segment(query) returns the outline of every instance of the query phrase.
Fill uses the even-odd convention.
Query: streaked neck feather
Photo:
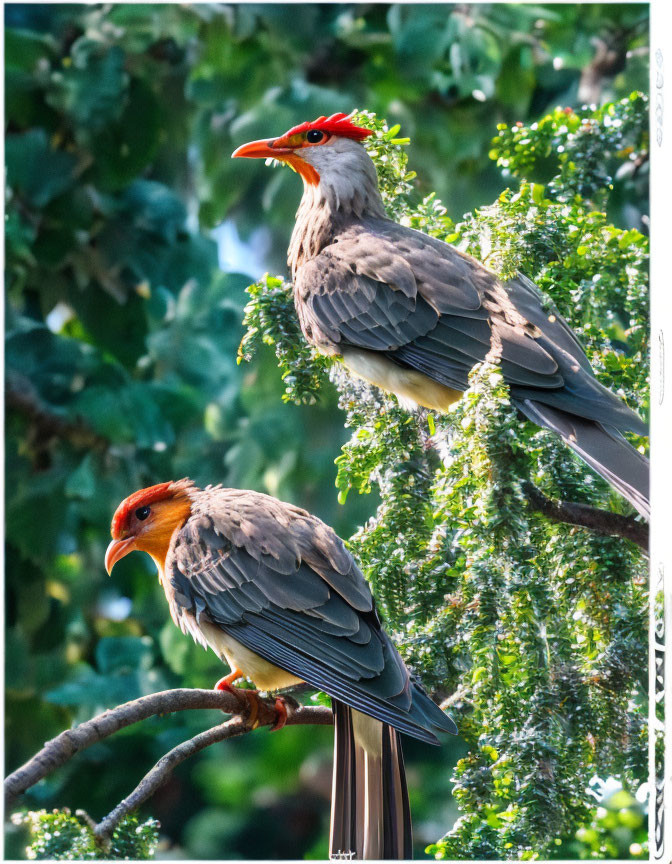
[[[316,185],[304,184],[304,192],[297,213],[296,221],[288,251],[288,264],[293,276],[302,264],[318,255],[323,248],[331,243],[337,234],[354,221],[369,217],[385,218],[385,212],[379,190],[375,168],[367,154],[366,159],[356,163],[355,170],[339,171],[331,168],[320,175],[320,182]]]

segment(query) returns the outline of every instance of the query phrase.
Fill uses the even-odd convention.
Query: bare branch
[[[25,416],[30,423],[29,443],[39,467],[48,467],[40,463],[48,458],[46,454],[51,443],[55,439],[68,441],[74,448],[90,450],[106,450],[109,446],[109,440],[98,434],[81,419],[74,421],[53,412],[40,398],[35,388],[26,376],[9,371],[7,378],[5,396],[7,409]]]
[[[582,69],[578,90],[578,101],[587,104],[599,104],[605,78],[613,77],[625,67],[627,54],[625,32],[619,32],[603,37],[593,35],[591,42],[595,50],[594,56],[590,63]]]
[[[120,821],[152,796],[168,779],[176,766],[212,744],[244,734],[253,728],[242,716],[238,715],[226,722],[207,730],[175,747],[161,758],[139,783],[136,788],[93,828],[95,836],[105,845]]]
[[[239,716],[247,716],[250,707],[232,693],[221,691],[183,688],[159,692],[128,702],[109,710],[74,728],[65,731],[47,743],[36,755],[5,779],[5,805],[8,810],[15,798],[69,760],[79,752],[112,735],[121,729],[153,716],[194,709],[218,709],[228,714]],[[332,715],[329,708],[317,706],[303,706],[289,699],[287,725],[332,724]],[[274,700],[259,698],[258,705],[257,726],[273,725],[276,718]]]
[[[521,486],[531,508],[555,522],[561,522],[587,528],[601,534],[621,537],[629,540],[648,553],[649,529],[646,523],[638,522],[633,518],[579,503],[562,501],[556,502],[546,496],[531,482],[526,481]]]
[[[461,686],[450,695],[441,701],[439,707],[444,710],[466,699],[467,693],[467,688]]]

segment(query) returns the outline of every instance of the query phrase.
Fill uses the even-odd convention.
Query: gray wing
[[[337,353],[347,346],[383,352],[394,360],[454,389],[463,390],[468,386],[468,374],[475,364],[489,357],[498,360],[515,397],[534,399],[586,418],[642,433],[644,426],[637,416],[595,379],[581,344],[556,309],[544,304],[534,285],[522,275],[503,284],[475,259],[438,240],[387,220],[370,220],[362,227],[348,229],[320,254],[299,269],[295,278],[296,305],[306,338]]]
[[[436,742],[434,730],[455,731],[454,724],[412,681],[401,658],[382,628],[366,581],[340,539],[324,523],[301,510],[258,493],[216,489],[196,495],[193,513],[174,541],[165,565],[177,602],[199,620],[204,616],[258,655],[355,708],[423,740]]]

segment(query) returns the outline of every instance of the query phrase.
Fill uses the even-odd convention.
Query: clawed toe
[[[236,694],[236,688],[233,687],[234,683],[243,676],[241,671],[239,669],[235,668],[227,675],[217,681],[213,688],[215,690],[224,691]]]
[[[271,732],[280,730],[286,725],[288,717],[287,706],[286,700],[282,697],[278,696],[275,700],[276,719],[274,723],[270,728]]]
[[[257,690],[245,689],[233,686],[235,681],[243,676],[239,669],[233,669],[228,675],[220,679],[214,686],[215,690],[228,692],[235,696],[240,701],[247,701],[249,708],[249,712],[246,723],[253,729],[257,728],[259,724],[259,696]],[[277,731],[286,725],[288,717],[288,705],[294,707],[297,703],[290,697],[276,696],[274,705],[276,717],[269,731]]]

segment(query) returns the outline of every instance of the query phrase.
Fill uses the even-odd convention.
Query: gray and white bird
[[[547,308],[534,284],[521,273],[504,283],[476,259],[439,240],[387,218],[373,162],[362,143],[372,131],[355,125],[346,114],[336,114],[294,127],[280,137],[251,142],[236,149],[233,157],[272,158],[289,164],[303,179],[304,189],[288,251],[297,313],[305,338],[322,353],[340,356],[352,373],[397,396],[401,401],[443,412],[467,390],[469,370],[487,358],[499,362],[514,405],[533,422],[559,435],[576,453],[648,519],[649,513],[649,462],[620,434],[625,431],[648,435],[646,424],[615,395],[597,381],[580,342],[557,310]]]
[[[335,729],[330,846],[330,857],[350,859],[407,859],[412,857],[411,820],[399,731],[426,742],[438,744],[437,733],[457,733],[456,725],[411,677],[399,653],[383,629],[369,586],[351,554],[332,529],[304,510],[255,491],[210,487],[202,490],[186,479],[141,489],[122,501],[114,514],[105,562],[109,574],[118,560],[138,549],[152,555],[175,623],[204,647],[211,647],[232,671],[215,685],[242,695],[232,684],[244,675],[264,690],[275,690],[306,682],[332,696]],[[281,699],[276,700],[279,729],[287,715]]]

